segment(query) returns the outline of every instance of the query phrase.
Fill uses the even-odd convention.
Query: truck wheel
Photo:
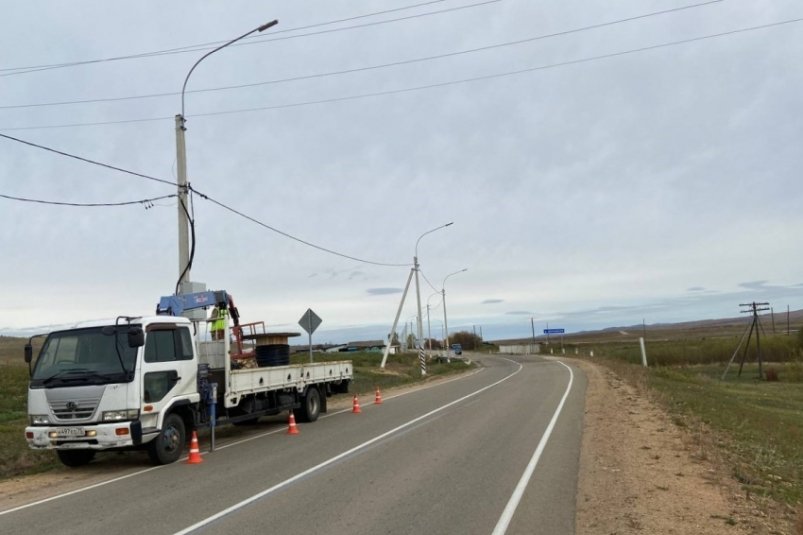
[[[169,464],[178,460],[182,455],[186,439],[185,427],[182,419],[176,414],[170,414],[165,418],[162,430],[157,437],[148,444],[148,454],[152,463],[159,465]]]
[[[299,420],[303,422],[313,422],[317,420],[321,409],[321,403],[320,392],[316,386],[309,386],[302,400],[301,406],[298,413]]]
[[[88,464],[94,457],[96,452],[93,450],[57,450],[58,459],[66,466],[71,467],[79,467]]]

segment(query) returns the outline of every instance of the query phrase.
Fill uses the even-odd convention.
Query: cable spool
[[[268,345],[264,345],[256,346],[255,351],[256,360],[259,367],[268,367],[289,365],[290,361],[290,355],[289,344],[270,344]]]

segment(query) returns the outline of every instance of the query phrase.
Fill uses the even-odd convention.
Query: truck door
[[[195,362],[191,335],[188,327],[169,324],[152,324],[147,328],[142,371],[142,397],[143,405],[142,418],[143,428],[156,428],[159,415],[178,397],[187,396],[197,393],[196,379],[197,375],[197,367]]]

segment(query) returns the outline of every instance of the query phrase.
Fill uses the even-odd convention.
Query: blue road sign
[[[563,334],[565,333],[565,329],[561,328],[555,328],[551,329],[544,329],[543,332],[545,334]]]

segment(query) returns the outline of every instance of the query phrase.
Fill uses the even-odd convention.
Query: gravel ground
[[[686,430],[675,425],[670,416],[647,396],[606,368],[586,361],[574,360],[589,376],[577,503],[577,534],[734,534],[797,534],[802,532],[795,529],[794,512],[785,507],[748,497],[722,467],[707,458],[698,441]]]

